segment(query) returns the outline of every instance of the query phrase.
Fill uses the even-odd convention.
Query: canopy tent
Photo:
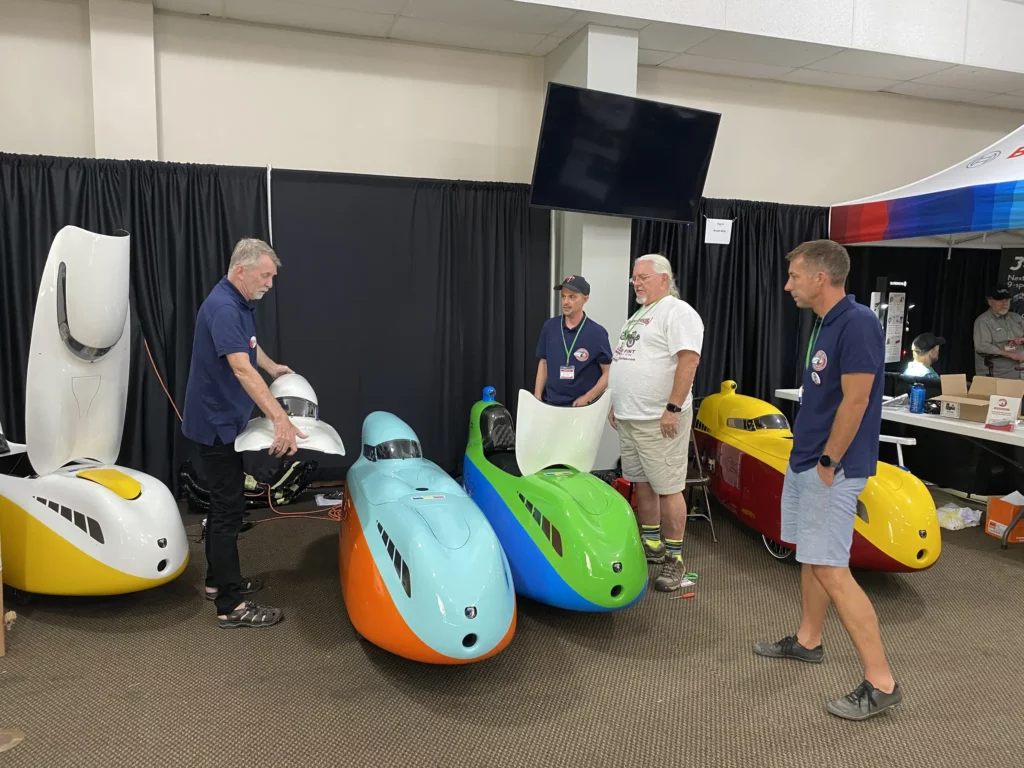
[[[971,158],[924,179],[880,195],[833,206],[830,211],[830,238],[844,245],[955,246],[978,248],[1024,247],[1024,125]]]

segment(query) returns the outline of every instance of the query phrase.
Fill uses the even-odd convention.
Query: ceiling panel
[[[918,78],[914,81],[926,84],[983,91],[989,91],[993,93],[1008,93],[1024,87],[1024,74],[1011,73],[976,67],[958,65],[934,74]]]
[[[446,24],[439,22],[403,17],[399,17],[390,34],[390,38],[438,45],[527,55],[546,39],[544,35],[497,29],[484,29]]]
[[[655,22],[643,28],[639,34],[639,44],[641,48],[658,51],[666,51],[681,53],[713,36],[716,31],[698,27]]]
[[[1024,73],[1024,5],[1018,0],[1014,2],[1002,2],[998,0],[971,0],[968,11],[967,37],[964,63],[972,65]]]
[[[700,56],[792,68],[802,67],[838,52],[840,49],[836,47],[775,38],[769,38],[734,32],[719,32],[707,40],[688,49],[687,53]]]
[[[589,12],[579,11],[557,28],[556,33],[568,37],[590,24],[607,26],[638,30],[649,25],[651,21]]]
[[[884,79],[826,72],[810,69],[798,69],[778,78],[783,81],[818,86],[855,90],[874,91],[880,91],[899,84],[898,80]]]
[[[531,51],[531,55],[538,56],[546,56],[557,48],[566,39],[556,35],[548,35]]]
[[[408,0],[287,0],[287,2],[303,3],[311,5],[325,6],[347,10],[360,10],[360,11],[394,15],[400,13]]]
[[[939,100],[971,102],[984,98],[989,95],[984,92],[964,89],[949,88],[924,84],[915,82],[906,82],[886,89],[887,92],[899,94]]]
[[[853,46],[882,52],[954,62],[962,62],[967,28],[967,0],[855,0]]]
[[[857,50],[845,50],[811,64],[806,68],[830,72],[868,77],[875,77],[902,81],[912,79],[950,68],[955,65],[944,62],[937,62],[919,58]]]
[[[680,54],[660,66],[672,69],[686,70],[760,79],[770,79],[777,78],[792,70],[791,66],[787,67],[705,57],[688,54]]]
[[[279,0],[225,0],[225,16],[242,20],[365,36],[385,37],[394,20],[393,16]]]
[[[728,0],[727,26],[729,30],[847,47],[852,44],[854,5],[854,0]]]
[[[224,0],[154,0],[154,7],[161,10],[200,15],[223,16]]]
[[[400,14],[405,17],[487,30],[531,33],[545,35],[553,33],[574,15],[574,10],[514,2],[510,0],[409,0]]]
[[[677,53],[642,49],[638,50],[638,66],[658,66],[675,57]]]

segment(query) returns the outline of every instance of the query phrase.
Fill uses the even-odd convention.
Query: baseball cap
[[[943,337],[938,336],[930,332],[926,332],[921,334],[915,338],[912,345],[915,350],[919,352],[926,352],[937,346],[945,345],[946,341]]]
[[[563,280],[560,284],[555,286],[553,290],[558,290],[565,288],[589,297],[590,292],[590,286],[584,277],[577,275],[570,275]]]
[[[1000,284],[991,286],[986,295],[987,298],[999,300],[1011,299],[1011,294],[1006,287]]]

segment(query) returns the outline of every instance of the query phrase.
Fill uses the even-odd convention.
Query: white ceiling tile
[[[913,79],[955,66],[947,62],[937,62],[924,59],[860,50],[845,50],[810,65],[806,68],[829,72],[867,77],[890,78],[901,81]]]
[[[556,33],[567,37],[572,35],[590,24],[628,29],[639,30],[650,24],[650,20],[638,19],[628,17],[582,11],[574,13],[572,17],[564,22],[557,28]]]
[[[485,29],[454,25],[420,19],[399,17],[389,37],[404,40],[446,46],[528,55],[545,39],[544,35],[497,29]]]
[[[326,6],[346,10],[355,10],[394,15],[400,13],[406,4],[408,0],[288,0],[288,2],[299,2],[314,5]]]
[[[1002,2],[998,0],[969,0],[966,48],[964,62],[968,64],[1015,72],[1024,72],[1024,5],[1019,2]]]
[[[927,85],[915,82],[907,82],[885,89],[885,91],[898,94],[938,100],[972,102],[990,95],[983,92],[966,89],[948,88],[939,86]]]
[[[699,56],[771,65],[790,68],[802,67],[838,52],[839,48],[811,43],[732,32],[719,32],[710,38],[688,49],[687,53]]]
[[[1015,96],[1011,95],[995,95],[973,102],[980,106],[988,106],[1020,110],[1024,111],[1024,95]]]
[[[660,65],[666,68],[762,79],[775,79],[791,71],[792,67],[777,66],[724,59],[718,59],[688,54],[681,54]]]
[[[914,82],[947,87],[961,88],[998,93],[1008,93],[1024,87],[1024,74],[999,71],[977,67],[958,65],[934,74],[917,78]]]
[[[714,35],[716,31],[698,27],[655,22],[643,28],[639,34],[639,44],[641,48],[659,51],[669,51],[681,53]]]
[[[853,47],[907,56],[916,56],[954,63],[962,63],[967,25],[967,0],[856,0],[854,15],[854,28]]]
[[[406,7],[400,12],[403,17],[470,27],[547,35],[555,32],[558,27],[572,17],[574,10],[514,2],[510,0],[408,0]]]
[[[183,13],[221,17],[224,13],[224,0],[154,0],[154,7],[161,10]]]
[[[249,21],[366,36],[384,37],[394,21],[393,16],[334,8],[284,0],[225,0],[225,17]]]
[[[854,0],[728,0],[726,26],[728,30],[847,47],[852,44],[854,8]]]
[[[675,57],[677,54],[673,52],[669,52],[650,50],[641,48],[638,52],[638,66],[657,66]]]
[[[565,39],[559,36],[553,35],[547,35],[530,53],[535,56],[546,56],[557,48]]]
[[[854,90],[875,91],[880,91],[899,84],[899,80],[884,79],[826,72],[810,69],[797,69],[779,78],[783,81],[810,85]]]

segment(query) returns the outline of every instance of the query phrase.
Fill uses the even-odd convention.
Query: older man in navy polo
[[[595,401],[607,388],[611,358],[610,342],[606,329],[588,317],[584,310],[590,295],[590,284],[580,275],[571,275],[553,289],[560,292],[562,315],[546,321],[541,331],[536,353],[539,360],[534,393],[537,399],[555,406],[580,407]]]

